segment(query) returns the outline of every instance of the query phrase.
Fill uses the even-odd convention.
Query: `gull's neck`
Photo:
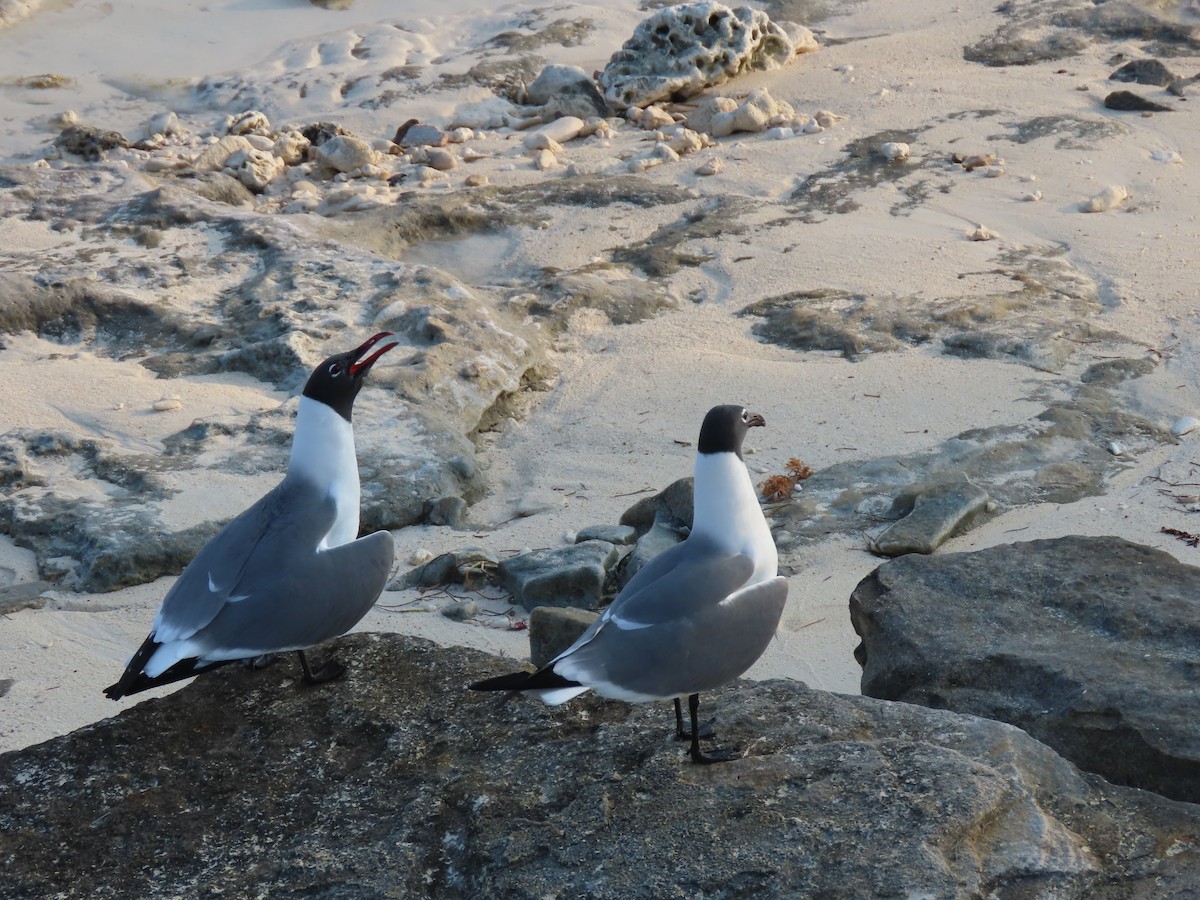
[[[316,485],[324,495],[332,497],[337,506],[336,520],[319,547],[332,547],[356,539],[359,525],[360,487],[352,424],[326,404],[301,395],[288,470],[288,478],[300,477]]]
[[[742,459],[732,452],[697,453],[695,467],[693,533],[700,533],[730,553],[744,553],[752,557],[756,563],[752,583],[777,575],[777,551],[751,479]]]

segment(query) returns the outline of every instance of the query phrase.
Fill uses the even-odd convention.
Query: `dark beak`
[[[765,421],[762,415],[757,413],[751,413],[747,422],[749,427],[760,427],[765,426]]]
[[[364,376],[381,356],[399,344],[395,341],[387,343],[377,349],[365,358],[361,358],[383,339],[393,337],[393,332],[382,332],[375,335],[353,351],[354,356],[357,361],[350,366],[350,374],[356,378]]]

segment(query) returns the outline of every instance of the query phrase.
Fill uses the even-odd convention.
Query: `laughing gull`
[[[763,417],[734,404],[710,409],[701,428],[695,466],[693,527],[687,539],[656,557],[638,571],[601,617],[570,647],[537,672],[514,673],[471,684],[473,690],[531,691],[548,705],[558,705],[590,689],[605,697],[638,703],[674,699],[677,738],[690,741],[690,755],[697,764],[737,758],[726,753],[703,754],[699,748],[698,693],[710,691],[743,674],[761,656],[776,631],[786,601],[787,580],[777,574],[777,551],[742,456],[742,443],[750,427],[765,425]],[[680,698],[687,696],[692,730],[684,731]]]
[[[394,559],[393,538],[384,530],[356,540],[359,526],[359,478],[351,420],[353,403],[374,363],[397,342],[379,343],[392,334],[383,331],[352,351],[329,357],[313,371],[301,395],[287,475],[273,490],[223,528],[196,556],[166,595],[154,619],[150,635],[133,656],[119,681],[104,691],[111,700],[186,678],[230,662],[285,651],[297,650],[307,683],[336,679],[345,669],[331,660],[313,674],[302,650],[348,631],[367,613],[382,591]]]

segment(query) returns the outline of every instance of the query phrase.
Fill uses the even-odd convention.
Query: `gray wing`
[[[379,531],[349,543],[310,554],[303,560],[279,572],[269,581],[258,584],[250,598],[226,604],[205,629],[202,637],[214,648],[247,650],[247,655],[309,647],[348,631],[369,611],[383,590],[394,560],[393,540],[389,532]]]
[[[228,603],[246,601],[269,585],[281,568],[312,554],[336,517],[335,503],[306,480],[285,478],[283,482],[224,527],[193,559],[165,597],[155,618],[151,634],[162,643],[189,637],[210,623]]]
[[[714,602],[712,592],[691,600],[695,607],[692,614],[639,627],[626,627],[624,618],[618,616],[598,629],[589,641],[577,643],[576,649],[563,655],[553,669],[559,674],[595,688],[600,694],[619,697],[668,698],[712,690],[744,673],[762,655],[776,631],[786,601],[787,579],[778,576],[740,589]],[[680,589],[684,582],[660,582],[659,589],[671,594]],[[686,605],[688,598],[674,595],[667,602],[671,605]]]

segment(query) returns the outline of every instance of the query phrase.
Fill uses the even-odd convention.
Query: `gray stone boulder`
[[[691,528],[693,514],[693,477],[686,477],[676,481],[654,496],[641,499],[631,506],[620,518],[620,524],[635,527],[641,535],[649,530],[657,521],[678,529]]]
[[[511,669],[511,661],[396,635],[355,634],[335,642],[347,677],[317,688],[300,687],[294,657],[259,672],[231,666],[206,675],[168,697],[142,702],[115,717],[31,748],[0,755],[0,891],[7,897],[105,898],[191,896],[504,898],[825,897],[973,897],[1125,900],[1189,896],[1200,881],[1200,808],[1087,776],[1020,730],[1000,723],[921,707],[813,691],[795,682],[736,683],[705,697],[705,711],[718,716],[719,746],[746,750],[746,758],[716,766],[695,766],[675,738],[670,704],[631,705],[583,696],[560,708],[468,692],[467,683]]]
[[[893,503],[892,512],[903,516],[879,534],[873,542],[874,549],[884,556],[897,556],[912,552],[929,554],[951,537],[971,529],[985,515],[990,498],[987,492],[972,483],[964,476],[960,475],[946,482],[901,492]]]
[[[540,606],[565,606],[594,607],[603,600],[608,571],[620,556],[615,547],[607,542],[594,540],[580,543],[557,550],[536,551],[511,558],[499,563],[498,574],[500,582],[513,596],[514,602],[531,609]]]
[[[926,557],[912,555],[884,563],[857,586],[849,602],[852,622],[862,641],[855,654],[863,668],[862,690],[865,695],[984,716],[1019,726],[1082,768],[1118,784],[1134,786],[1195,803],[1200,797],[1200,569],[1182,564],[1166,553],[1112,537],[1070,537],[1001,546],[976,552]]]
[[[525,101],[529,104],[542,107],[542,118],[549,120],[565,116],[574,116],[585,120],[591,117],[606,117],[611,114],[608,103],[598,88],[595,80],[577,66],[547,65],[526,89]]]
[[[534,666],[541,668],[574,643],[598,617],[597,613],[572,607],[559,607],[541,606],[533,609],[529,615],[528,628],[530,644],[530,661]]]

